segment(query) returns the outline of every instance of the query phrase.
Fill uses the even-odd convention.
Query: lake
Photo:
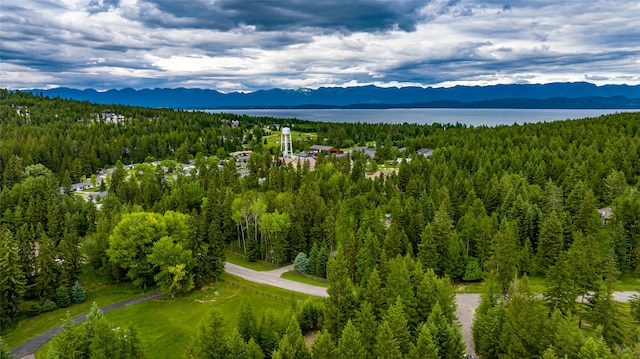
[[[607,114],[635,111],[633,110],[597,109],[466,109],[444,108],[417,108],[415,109],[226,109],[206,110],[211,113],[223,113],[245,114],[251,116],[259,116],[281,118],[295,118],[312,121],[329,122],[342,122],[353,123],[357,122],[370,123],[387,123],[398,124],[405,123],[430,124],[434,123],[449,124],[459,123],[474,127],[483,126],[493,126],[556,121],[570,119],[579,119],[589,117],[596,117]]]

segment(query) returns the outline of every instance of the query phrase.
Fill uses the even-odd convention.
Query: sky
[[[0,88],[16,89],[67,87],[80,89],[205,88],[226,92],[281,88],[290,89],[361,85],[443,87],[459,85],[478,85],[588,81],[597,84],[640,84],[640,2],[636,0],[444,0],[37,0],[0,0]]]

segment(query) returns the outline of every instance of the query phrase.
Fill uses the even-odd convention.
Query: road
[[[12,349],[11,352],[16,358],[20,358],[33,357],[37,350],[45,344],[57,334],[62,331],[61,325],[59,325],[39,335]],[[107,312],[124,307],[136,304],[145,301],[156,298],[163,294],[162,292],[154,292],[154,293],[106,306],[100,309],[104,312]],[[88,313],[72,318],[73,323],[79,323],[85,320]]]

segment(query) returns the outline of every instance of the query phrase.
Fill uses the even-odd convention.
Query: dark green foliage
[[[58,306],[57,305],[54,301],[48,300],[44,302],[40,308],[40,311],[44,313],[44,312],[48,312],[57,309]]]
[[[320,332],[316,338],[311,350],[313,359],[332,359],[336,357],[335,349],[336,351],[335,345],[332,340],[330,334],[324,332]]]
[[[367,358],[366,350],[362,342],[361,334],[353,324],[351,320],[349,320],[342,331],[336,350],[337,354],[336,358],[343,359],[363,359]]]
[[[378,328],[376,339],[375,349],[374,353],[374,357],[381,359],[400,359],[403,357],[400,348],[400,342],[396,338],[388,322],[385,320]]]
[[[325,316],[324,327],[333,337],[340,337],[343,328],[352,317],[355,304],[355,298],[353,292],[353,287],[347,271],[346,264],[340,252],[336,257],[329,261],[328,272],[328,280],[330,285],[327,291],[329,295],[325,302]]]
[[[238,331],[241,336],[246,343],[252,338],[257,339],[258,337],[258,327],[256,319],[253,313],[251,305],[247,302],[243,302],[240,307],[239,313],[238,324]]]
[[[483,273],[481,269],[477,259],[473,257],[468,257],[466,263],[465,271],[462,277],[463,281],[475,281],[483,279]]]
[[[55,301],[60,308],[64,308],[68,307],[72,303],[70,294],[69,289],[65,286],[61,286],[56,290],[55,295]]]
[[[5,226],[0,229],[0,323],[10,321],[16,317],[26,289],[26,279],[20,264],[18,249],[15,244],[12,233]]]

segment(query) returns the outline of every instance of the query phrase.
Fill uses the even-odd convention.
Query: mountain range
[[[323,87],[316,89],[279,89],[261,90],[249,93],[236,92],[224,93],[209,89],[163,88],[137,90],[128,88],[120,90],[97,91],[92,89],[79,90],[64,87],[44,90],[36,89],[28,91],[51,97],[89,101],[95,103],[185,109],[240,109],[263,108],[505,108],[630,109],[640,109],[640,85],[609,85],[599,86],[585,82],[566,83],[493,85],[489,86],[457,86],[448,88],[396,87],[385,88],[376,86],[344,87]]]

